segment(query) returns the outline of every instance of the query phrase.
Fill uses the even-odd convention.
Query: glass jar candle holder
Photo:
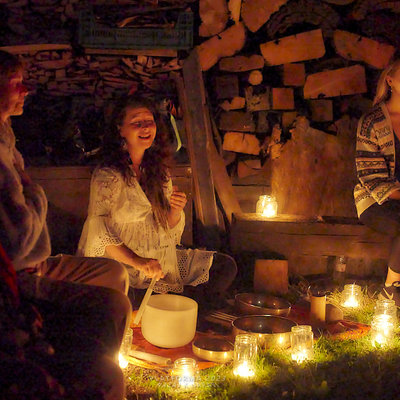
[[[373,345],[388,345],[392,340],[394,336],[395,330],[395,325],[392,316],[382,314],[378,315],[375,315],[372,320],[371,325],[371,339]]]
[[[388,299],[378,299],[375,306],[374,313],[375,316],[382,315],[386,315],[392,318],[394,324],[397,325],[397,307],[394,300]]]
[[[276,217],[277,214],[278,206],[277,202],[274,196],[268,195],[261,195],[258,200],[256,206],[256,213],[262,216],[271,218]]]
[[[119,365],[121,368],[125,368],[128,366],[128,362],[127,357],[129,354],[131,349],[133,337],[133,330],[130,328],[128,328],[125,334],[120,348],[119,357]]]
[[[247,378],[254,376],[255,372],[257,356],[257,338],[255,335],[247,334],[238,334],[235,339],[234,350],[233,371],[234,375],[242,377]]]
[[[198,372],[198,366],[196,360],[188,357],[183,357],[175,360],[173,367],[172,374],[174,378],[175,383],[175,387],[179,389],[191,389],[197,385],[199,377]]]
[[[300,363],[306,360],[312,359],[313,355],[313,336],[312,327],[309,325],[299,325],[291,328],[291,349],[292,359],[299,363]]]
[[[342,290],[341,299],[341,303],[343,307],[350,308],[355,308],[360,306],[362,301],[362,293],[361,288],[359,285],[353,284],[345,284],[343,292]]]

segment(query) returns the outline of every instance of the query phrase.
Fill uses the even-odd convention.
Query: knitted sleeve
[[[360,119],[357,131],[356,154],[356,164],[357,176],[360,182],[363,186],[370,194],[378,204],[382,204],[389,196],[394,191],[400,189],[400,185],[396,178],[390,175],[389,165],[381,150],[382,143],[379,143],[375,127],[375,123],[374,114],[368,114]],[[393,143],[386,142],[388,145]]]

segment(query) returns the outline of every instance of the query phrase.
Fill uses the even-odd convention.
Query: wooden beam
[[[194,193],[196,216],[197,218],[205,228],[219,227],[219,221],[214,188],[214,184],[210,167],[210,158],[208,149],[211,138],[211,132],[210,123],[206,106],[206,100],[204,84],[197,53],[193,50],[185,61],[183,67],[183,82],[178,80],[179,85],[178,89],[181,97],[180,102],[184,111],[188,145],[188,150],[193,173]]]

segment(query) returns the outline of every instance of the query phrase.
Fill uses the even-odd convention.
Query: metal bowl
[[[285,299],[267,294],[261,293],[240,293],[235,296],[235,304],[240,314],[249,315],[261,315],[265,314],[268,315],[287,316],[291,309],[291,304]]]
[[[232,343],[225,339],[205,337],[200,337],[195,340],[192,344],[193,353],[200,358],[210,361],[221,363],[225,363],[231,361],[233,358],[233,353],[234,347]]]
[[[290,342],[291,328],[297,325],[297,323],[287,318],[273,315],[252,315],[236,318],[232,323],[233,333],[235,337],[237,334],[249,333],[257,336],[259,345],[263,348],[286,348],[290,346]]]

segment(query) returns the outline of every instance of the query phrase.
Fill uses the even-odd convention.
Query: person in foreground
[[[37,307],[43,318],[43,330],[47,339],[54,348],[56,358],[59,362],[54,364],[51,371],[68,386],[79,387],[82,393],[96,392],[102,396],[95,398],[120,399],[124,398],[124,385],[122,372],[115,362],[123,336],[130,322],[131,314],[131,306],[126,294],[128,286],[128,276],[123,266],[111,260],[103,259],[90,259],[64,255],[50,257],[50,240],[46,224],[47,200],[43,189],[31,180],[24,169],[24,160],[15,146],[15,137],[11,127],[10,116],[22,115],[24,102],[28,92],[23,83],[23,66],[17,57],[0,50],[0,242],[16,271],[20,296],[24,300]]]
[[[360,221],[375,230],[393,238],[388,263],[388,270],[385,284],[380,293],[381,297],[389,298],[395,300],[397,306],[400,306],[400,60],[396,60],[385,69],[381,74],[378,82],[372,110],[362,116],[359,122],[357,131],[356,160],[357,177],[359,181],[354,190],[355,203]]]
[[[159,293],[172,292],[181,293],[187,284],[195,290],[186,290],[185,295],[189,292],[199,300],[205,294],[222,295],[232,282],[236,274],[236,263],[229,255],[196,249],[181,250],[176,247],[180,242],[185,222],[184,208],[187,202],[186,195],[173,185],[169,174],[171,155],[165,129],[151,101],[133,96],[125,96],[116,104],[103,141],[103,160],[92,176],[88,215],[82,233],[78,248],[78,254],[86,256],[106,256],[124,263],[127,267],[130,279],[130,286],[136,288],[146,288],[151,278],[155,278],[157,282],[154,290]]]

